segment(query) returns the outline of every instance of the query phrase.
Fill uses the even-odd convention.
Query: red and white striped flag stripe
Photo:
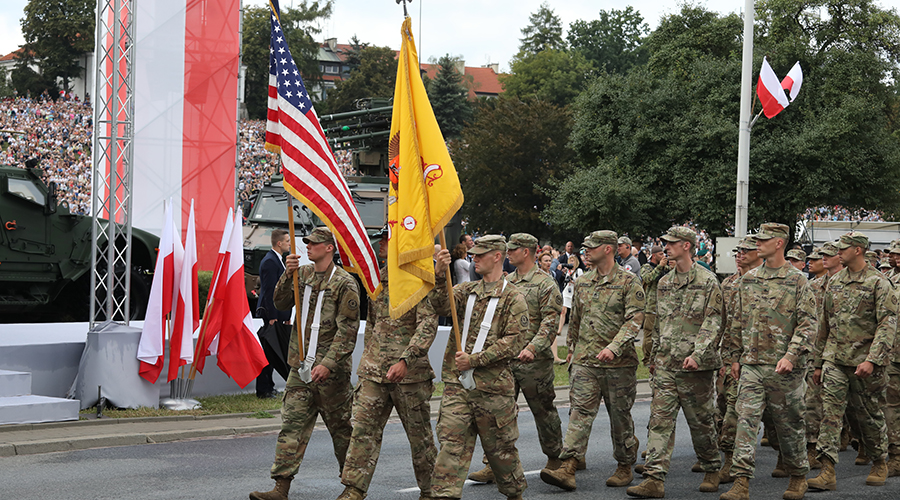
[[[799,61],[797,61],[788,74],[781,82],[782,88],[789,91],[790,98],[790,102],[793,102],[796,98],[802,85],[803,79],[803,73]]]
[[[270,3],[271,22],[270,69],[266,148],[279,152],[282,159],[285,189],[319,216],[331,230],[337,241],[342,261],[347,269],[359,275],[368,293],[374,297],[380,284],[380,275],[377,259],[349,189],[336,163],[301,77],[292,57],[280,25],[277,0]]]

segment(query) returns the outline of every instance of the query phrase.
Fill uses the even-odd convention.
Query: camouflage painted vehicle
[[[4,322],[24,320],[33,321],[87,320],[89,312],[91,251],[91,217],[83,215],[73,214],[65,203],[59,204],[56,183],[44,184],[39,168],[21,168],[13,166],[0,166],[0,315]],[[159,238],[147,232],[134,228],[132,232],[131,307],[131,319],[142,319],[146,311],[149,289],[159,244]],[[104,234],[98,241],[101,248],[108,247]]]

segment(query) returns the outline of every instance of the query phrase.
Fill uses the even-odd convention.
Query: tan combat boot
[[[288,495],[292,478],[275,478],[276,483],[274,489],[268,492],[262,492],[256,491],[249,494],[250,500],[288,500]]]
[[[872,467],[869,474],[866,479],[866,484],[872,486],[883,486],[885,483],[888,476],[888,469],[886,461],[882,458],[873,461]]]
[[[628,485],[633,481],[632,464],[618,464],[617,468],[613,475],[606,480],[606,485],[610,487],[623,487]]]
[[[494,476],[491,468],[489,464],[485,464],[484,468],[478,471],[469,474],[468,479],[476,482],[483,483],[492,483],[494,480]]]
[[[366,497],[366,493],[363,492],[357,488],[352,486],[345,486],[345,489],[342,493],[336,500],[362,500]]]
[[[545,469],[555,470],[559,468],[561,466],[562,462],[558,457],[548,457],[548,460]]]
[[[724,452],[723,457],[722,466],[719,472],[719,480],[720,484],[733,482],[736,478],[731,474],[731,470],[733,458],[733,452]]]
[[[638,485],[627,488],[626,494],[633,497],[642,498],[664,498],[664,481],[649,477],[645,479]]]
[[[827,457],[823,457],[821,461],[822,465],[821,470],[818,476],[807,481],[808,487],[815,490],[836,490],[836,478],[834,466],[835,464]]]
[[[805,476],[791,476],[789,485],[783,496],[783,500],[800,500],[804,497],[808,487]]]
[[[704,471],[701,464],[698,459],[691,467],[691,472],[698,473],[703,473]]]
[[[888,462],[888,476],[893,477],[900,476],[900,455],[890,455]]]
[[[858,454],[855,460],[855,465],[861,466],[869,464],[870,458],[865,454],[865,449],[860,442],[858,450]]]
[[[634,472],[638,474],[642,474],[644,473],[646,469],[646,464],[644,463],[640,463],[642,464],[636,464],[634,467]]]
[[[720,500],[749,500],[749,478],[743,476],[739,477],[736,477],[733,485],[729,491],[719,496]]]
[[[807,446],[808,456],[808,460],[810,469],[821,469],[822,463],[818,460],[816,447],[816,443],[808,443]]]
[[[586,470],[586,461],[585,457],[583,457],[578,460],[576,467],[576,470]]]
[[[720,484],[718,472],[705,472],[704,478],[699,487],[699,492],[717,492]]]
[[[540,475],[541,479],[546,483],[564,489],[568,491],[572,491],[576,489],[575,471],[577,463],[577,458],[571,457],[562,461],[560,467],[554,470],[546,469],[541,470]]]
[[[777,463],[775,469],[774,468],[770,476],[777,478],[785,478],[789,477],[789,475],[784,467],[783,456],[781,452],[779,452],[778,457]]]

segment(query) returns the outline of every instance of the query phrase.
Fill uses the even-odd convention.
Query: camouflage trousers
[[[334,372],[324,382],[307,384],[301,381],[296,368],[292,368],[287,380],[283,399],[282,414],[283,423],[277,439],[275,460],[271,470],[271,478],[291,478],[296,475],[303,458],[318,415],[321,415],[332,438],[335,457],[342,470],[351,435],[351,414],[353,391],[349,374]]]
[[[809,365],[806,377],[807,390],[805,399],[806,405],[805,417],[806,429],[806,437],[807,443],[815,443],[817,442],[821,424],[823,417],[822,394],[822,388],[821,384],[816,384],[813,379],[814,373],[814,367]]]
[[[733,459],[732,473],[736,476],[752,478],[755,466],[755,456],[760,422],[765,409],[769,408],[774,428],[778,435],[785,469],[790,475],[805,475],[809,470],[806,448],[803,415],[805,407],[805,369],[801,366],[787,374],[782,375],[775,373],[775,365],[742,365],[735,409],[738,416]]]
[[[647,449],[647,456],[644,475],[663,481],[667,473],[674,448],[673,438],[678,410],[682,408],[689,427],[695,452],[705,472],[715,472],[721,468],[721,460],[717,444],[717,435],[715,423],[715,371],[685,372],[670,371],[657,368],[654,377],[654,392],[651,404]]]
[[[887,375],[885,367],[876,366],[870,376],[865,379],[855,376],[856,366],[841,366],[825,360],[822,372],[823,419],[817,445],[819,458],[826,457],[834,463],[838,463],[838,452],[845,411],[851,423],[855,420],[858,426],[860,443],[868,457],[873,460],[884,458],[888,447],[887,429],[883,409],[886,404]]]
[[[725,369],[725,375],[723,378],[723,390],[718,397],[718,410],[721,416],[721,426],[719,434],[719,447],[722,452],[733,452],[735,440],[735,435],[737,427],[737,414],[735,409],[738,393],[738,382],[731,374],[730,366]]]
[[[518,407],[513,397],[487,393],[477,390],[465,390],[460,384],[448,383],[445,387],[436,428],[440,447],[431,479],[431,497],[461,498],[462,492],[475,447],[476,437],[480,439],[500,493],[510,497],[520,494],[526,489],[527,484],[515,444],[518,438],[517,417]]]
[[[554,404],[555,397],[554,380],[555,376],[553,358],[537,359],[530,363],[514,362],[510,365],[515,379],[516,393],[517,400],[520,389],[534,417],[539,440],[543,453],[549,457],[555,458],[559,456],[562,450],[562,432],[559,414]]]
[[[893,362],[886,369],[888,380],[886,395],[885,417],[888,433],[888,452],[890,456],[900,455],[900,363]]]
[[[618,463],[629,466],[635,463],[638,452],[638,443],[634,434],[634,425],[631,412],[636,396],[636,367],[598,368],[572,365],[570,392],[571,414],[560,459],[575,458],[582,459],[585,455],[593,424],[599,410],[601,399],[604,401],[609,419],[613,449],[613,456]]]
[[[433,385],[430,380],[411,384],[386,384],[360,379],[356,387],[353,405],[352,434],[343,469],[341,481],[344,485],[353,486],[367,493],[380,453],[384,428],[394,406],[409,439],[415,477],[421,492],[430,493],[431,477],[437,452],[430,421],[430,398],[433,392]]]

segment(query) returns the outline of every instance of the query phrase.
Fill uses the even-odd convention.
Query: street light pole
[[[753,34],[755,11],[754,0],[745,0],[741,86],[739,133],[735,219],[735,237],[741,237],[747,234],[747,227],[749,196],[750,125],[751,107],[753,100],[752,90]]]

